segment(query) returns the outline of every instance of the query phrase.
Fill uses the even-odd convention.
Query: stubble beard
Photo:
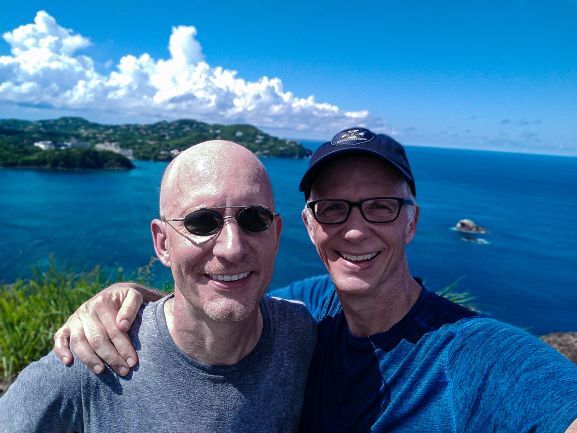
[[[207,302],[204,307],[204,312],[211,320],[220,322],[225,321],[239,322],[247,319],[254,310],[258,302],[243,302],[236,299],[222,298],[220,299],[212,300]]]

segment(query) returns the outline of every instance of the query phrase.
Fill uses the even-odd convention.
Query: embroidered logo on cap
[[[352,146],[367,142],[373,139],[375,136],[372,132],[366,129],[362,128],[354,128],[342,131],[333,137],[331,144],[335,146]]]

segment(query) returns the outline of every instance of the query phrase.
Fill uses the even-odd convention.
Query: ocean
[[[418,201],[421,211],[416,237],[407,249],[412,274],[423,278],[427,287],[435,291],[456,282],[458,291],[466,291],[474,297],[474,304],[482,312],[540,335],[548,332],[577,330],[577,286],[574,282],[577,261],[577,158],[420,147],[406,147],[416,180]],[[127,274],[146,264],[154,254],[149,231],[149,221],[158,215],[157,199],[160,179],[166,163],[136,161],[136,170],[113,172],[58,172],[35,170],[0,169],[0,282],[6,283],[31,276],[33,266],[46,267],[52,255],[59,265],[86,271],[97,265],[110,269],[121,267]],[[271,288],[280,287],[294,280],[323,273],[324,268],[318,259],[300,219],[304,199],[296,187],[309,161],[267,158],[262,160],[271,175],[278,209],[283,216],[284,227]],[[488,229],[488,233],[469,240],[451,228],[462,218],[469,218]],[[153,266],[157,282],[169,279],[169,274],[158,263]]]

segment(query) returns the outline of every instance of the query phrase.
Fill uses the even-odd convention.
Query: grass
[[[35,271],[34,277],[28,280],[17,280],[14,284],[4,285],[0,288],[0,379],[9,380],[28,364],[49,352],[52,347],[52,337],[54,333],[80,304],[110,282],[99,268],[82,274],[59,270],[52,261],[46,272]]]
[[[0,382],[9,382],[25,367],[31,362],[40,358],[50,351],[53,345],[53,335],[81,303],[103,288],[117,281],[128,280],[120,268],[109,273],[97,267],[90,271],[81,273],[59,268],[52,259],[47,269],[43,271],[35,269],[33,277],[25,280],[20,279],[11,284],[0,285]],[[148,265],[140,269],[132,276],[132,280],[145,284],[150,280],[152,260]]]
[[[461,279],[459,279],[454,282],[450,284],[442,289],[436,292],[438,295],[443,297],[453,302],[461,305],[473,311],[480,312],[474,305],[474,301],[475,297],[468,292],[459,290],[459,286]]]

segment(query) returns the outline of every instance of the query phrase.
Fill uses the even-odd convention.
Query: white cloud
[[[344,111],[334,104],[316,101],[312,95],[305,98],[299,97],[284,89],[281,79],[264,76],[253,82],[238,77],[237,71],[210,66],[205,60],[194,26],[173,27],[169,43],[169,58],[156,60],[146,53],[137,56],[129,54],[122,57],[117,65],[108,67],[106,72],[97,72],[93,59],[76,53],[90,45],[89,39],[59,26],[53,17],[40,10],[32,23],[3,34],[4,39],[11,47],[11,56],[0,56],[0,101],[59,109],[76,109],[90,111],[117,110],[125,116],[167,118],[194,118],[205,121],[227,123],[236,122],[251,123],[261,127],[297,131],[324,131],[331,132],[351,125],[384,128],[383,122],[366,111]]]
[[[179,26],[177,27],[173,27],[169,43],[169,49],[171,56],[175,61],[175,63],[180,63],[184,65],[191,65],[203,60],[202,49],[199,42],[195,38],[197,33],[195,28],[191,26]]]
[[[33,24],[25,25],[3,35],[4,39],[10,44],[12,55],[18,56],[31,50],[38,50],[52,52],[56,54],[72,55],[76,51],[90,45],[90,41],[79,35],[72,35],[71,30],[65,29],[59,26],[54,19],[44,11],[39,11],[36,16]]]

